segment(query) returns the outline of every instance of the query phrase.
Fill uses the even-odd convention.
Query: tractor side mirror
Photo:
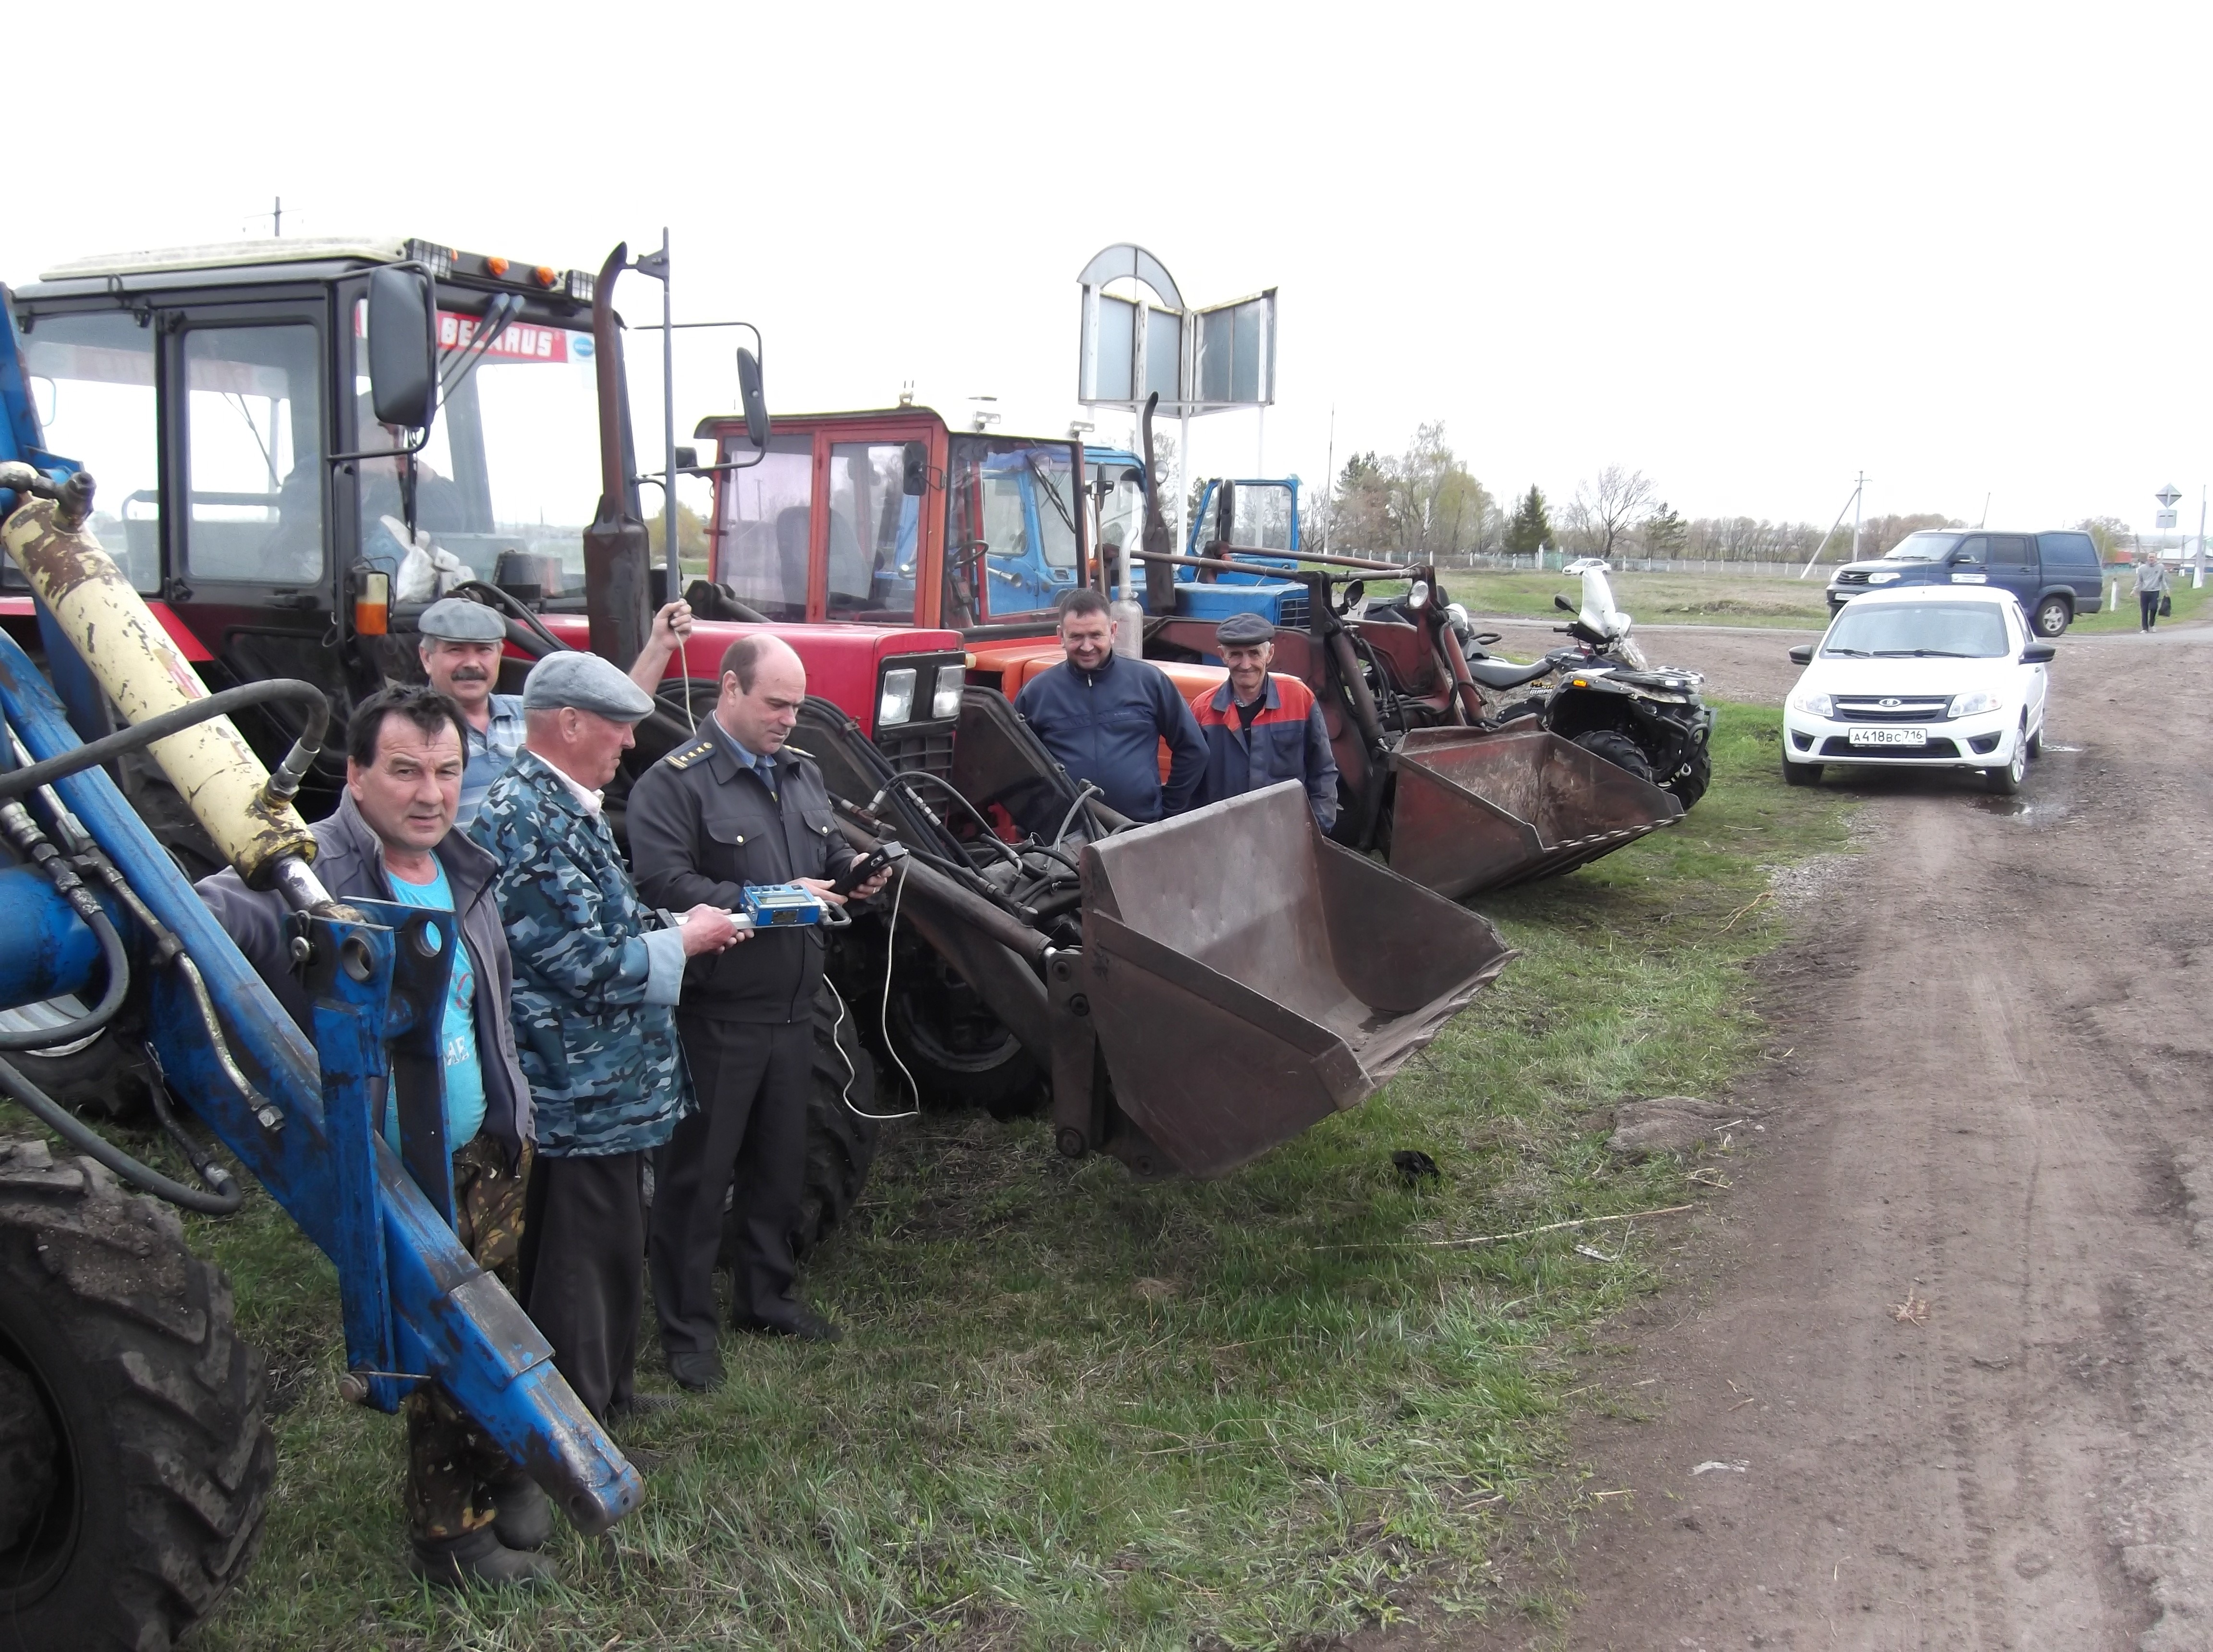
[[[386,265],[370,272],[368,297],[368,349],[372,405],[377,423],[428,431],[436,411],[436,315],[428,275],[416,268]]]
[[[1558,610],[1571,613],[1578,612],[1576,606],[1569,601],[1564,596],[1556,594],[1552,599],[1553,606]]]
[[[761,367],[753,351],[741,346],[735,354],[741,401],[748,439],[756,450],[766,451],[771,434],[771,422],[764,395]]]
[[[1816,645],[1810,643],[1801,643],[1790,648],[1788,652],[1790,661],[1801,666],[1812,664]]]
[[[910,441],[902,445],[902,494],[907,497],[920,497],[926,491],[928,475],[927,452],[926,443],[919,441]]]
[[[674,448],[674,460],[676,467],[679,472],[695,470],[698,466],[698,452],[695,447],[680,445]]]

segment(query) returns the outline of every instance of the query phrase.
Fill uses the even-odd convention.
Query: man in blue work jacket
[[[1320,828],[1329,832],[1338,813],[1338,772],[1318,701],[1304,682],[1270,673],[1275,627],[1259,613],[1235,615],[1217,626],[1216,645],[1229,675],[1219,688],[1194,696],[1190,704],[1207,745],[1207,759],[1194,804],[1211,803],[1289,780],[1302,783]]]
[[[1107,806],[1137,822],[1152,822],[1188,808],[1206,761],[1206,748],[1192,712],[1166,674],[1149,662],[1114,653],[1115,622],[1102,594],[1080,587],[1060,598],[1059,637],[1065,660],[1028,681],[1014,703],[1056,759],[1076,778],[1098,786]],[[1164,789],[1159,775],[1158,745],[1164,739],[1171,750],[1171,771]]]

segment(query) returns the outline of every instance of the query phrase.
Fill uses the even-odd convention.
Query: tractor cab
[[[412,639],[399,636],[444,572],[521,591],[553,611],[584,611],[584,536],[600,491],[591,274],[410,241],[353,238],[273,240],[95,258],[59,266],[10,294],[30,395],[49,448],[79,460],[99,485],[90,527],[188,656],[216,686],[283,676],[315,682],[344,704],[412,666]],[[427,436],[376,422],[369,371],[371,277],[393,265],[412,265],[429,276],[440,405]],[[21,573],[0,568],[0,622],[27,648],[40,646],[34,607]],[[308,783],[328,802],[341,776],[328,755]],[[243,721],[265,750],[290,736],[252,713]]]

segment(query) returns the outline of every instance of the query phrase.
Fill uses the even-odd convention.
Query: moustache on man
[[[452,681],[484,681],[489,680],[490,673],[484,668],[463,667],[456,669],[449,674]]]

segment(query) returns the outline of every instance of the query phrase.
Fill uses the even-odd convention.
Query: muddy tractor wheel
[[[53,1159],[43,1142],[0,1142],[0,1618],[8,1644],[35,1649],[164,1649],[210,1610],[247,1566],[258,1538],[274,1466],[259,1356],[235,1336],[228,1280],[190,1253],[174,1212],[149,1198],[129,1195],[88,1158]]]
[[[796,1256],[803,1261],[850,1215],[864,1185],[878,1145],[880,1123],[861,1115],[899,1110],[878,1106],[876,1064],[860,1039],[852,1013],[826,983],[818,990],[814,1007],[814,1042],[811,1085],[808,1100],[808,1137],[802,1203],[793,1245]],[[737,1210],[727,1204],[718,1266],[729,1268],[738,1252]]]
[[[1662,783],[1663,788],[1674,796],[1686,813],[1699,801],[1710,787],[1712,775],[1710,750],[1703,741],[1693,746],[1679,771]]]
[[[1649,782],[1653,779],[1650,765],[1643,752],[1629,735],[1614,730],[1600,729],[1575,736],[1574,743],[1643,780]]]
[[[894,984],[886,1022],[890,1046],[919,1088],[922,1104],[933,1107],[978,1107],[1002,1120],[1028,1116],[1039,1110],[1046,1098],[1042,1073],[1015,1036],[944,965],[920,960]],[[896,1067],[884,1070],[904,1088],[905,1082]]]

